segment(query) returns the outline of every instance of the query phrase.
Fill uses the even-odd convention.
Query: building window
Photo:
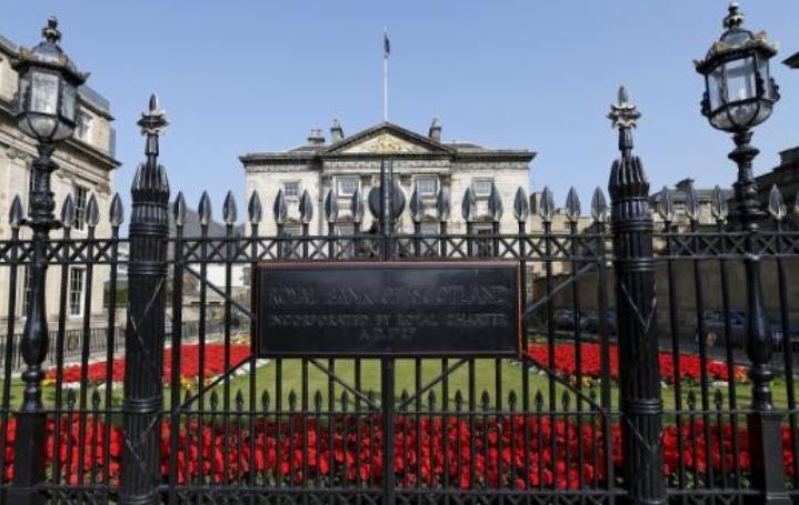
[[[92,117],[85,113],[86,112],[79,111],[77,115],[75,132],[78,138],[84,141],[88,141],[90,136],[91,131],[93,122]]]
[[[300,259],[302,255],[301,241],[289,237],[302,237],[302,229],[301,225],[286,225],[283,229],[283,234],[281,237],[281,247],[280,245],[281,257],[284,259]]]
[[[86,212],[88,200],[88,189],[85,187],[74,183],[73,188],[73,196],[75,212],[74,216],[75,218],[73,230],[84,231],[86,227]]]
[[[473,190],[476,197],[481,198],[490,196],[493,183],[493,179],[489,178],[483,178],[479,179],[474,179],[472,183]]]
[[[85,287],[85,269],[74,267],[70,269],[68,291],[68,308],[70,316],[81,316],[83,313],[83,294]]]
[[[345,222],[345,223],[336,223],[335,234],[339,237],[337,240],[337,259],[346,259],[353,258],[355,255],[354,224]]]
[[[337,180],[337,195],[340,197],[351,197],[355,192],[358,187],[359,179],[358,177],[352,176],[353,177],[347,176],[349,177],[339,177]]]
[[[419,177],[416,179],[416,183],[420,196],[425,197],[432,197],[436,196],[438,191],[437,184],[438,181],[436,177]]]
[[[291,181],[283,183],[284,197],[291,199],[295,199],[299,197],[300,191],[300,185],[299,181]]]
[[[435,222],[423,222],[421,225],[421,233],[422,237],[421,242],[421,255],[427,257],[434,257],[439,255],[439,223]]]
[[[482,226],[480,227],[476,227],[474,231],[477,236],[475,243],[474,253],[478,257],[490,257],[495,256],[492,237],[493,231],[491,227],[486,227]]]

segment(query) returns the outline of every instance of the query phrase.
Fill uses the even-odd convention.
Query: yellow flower
[[[183,376],[182,375],[180,381],[181,385],[181,389],[189,390],[193,389],[194,385],[194,381],[191,379],[187,377]]]

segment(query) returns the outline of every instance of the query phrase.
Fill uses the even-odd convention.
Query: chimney
[[[309,134],[307,140],[309,145],[314,146],[320,146],[325,144],[325,139],[323,135],[321,129],[312,129]]]
[[[687,178],[677,182],[675,186],[677,190],[682,191],[689,191],[694,183],[694,179],[690,178]]]
[[[441,142],[441,134],[442,128],[439,124],[437,118],[434,118],[429,129],[428,135],[430,139],[436,142]]]
[[[342,128],[338,120],[339,119],[334,119],[333,124],[330,130],[331,138],[331,143],[336,143],[340,141],[344,138],[344,133]]]

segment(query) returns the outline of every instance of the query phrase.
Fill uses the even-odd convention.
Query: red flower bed
[[[549,354],[548,343],[533,343],[528,345],[528,356],[537,363],[544,367],[549,368],[561,376],[570,377],[577,374],[578,368],[575,344],[567,343],[554,343],[554,365],[549,365]],[[582,343],[580,368],[582,376],[597,379],[601,378],[601,345],[596,343]],[[701,377],[700,357],[692,355],[681,355],[679,361],[680,379],[699,381]],[[673,384],[675,380],[675,368],[672,353],[662,352],[658,355],[661,377],[666,383]],[[723,362],[707,360],[707,375],[710,380],[729,381],[728,366]],[[609,347],[609,365],[611,380],[619,380],[618,346],[612,343]],[[746,372],[743,367],[735,366],[734,371],[735,380],[742,380],[746,378]]]
[[[205,360],[203,377],[210,378],[223,374],[225,370],[225,347],[223,343],[205,344]],[[181,365],[180,376],[186,379],[195,380],[200,376],[200,344],[188,344],[181,347]],[[88,366],[88,382],[94,384],[106,382],[106,362],[97,362]],[[230,347],[230,365],[233,366],[250,356],[250,346],[233,344]],[[77,364],[63,367],[63,383],[76,383],[81,381],[81,365]],[[111,365],[112,377],[112,382],[123,382],[125,370],[125,358],[122,356],[114,360]],[[163,375],[165,383],[169,383],[172,371],[172,357],[171,348],[164,350],[164,371]],[[56,377],[56,368],[48,369],[45,379],[54,381]]]
[[[419,420],[398,415],[393,440],[395,454],[393,466],[398,486],[441,486],[457,488],[557,488],[598,487],[607,479],[601,429],[595,424],[557,421],[553,425],[549,416],[510,416],[477,418],[473,426],[464,418],[453,416]],[[295,416],[279,423],[259,421],[251,427],[231,420],[230,425],[192,422],[181,424],[177,456],[177,482],[228,484],[245,481],[253,474],[274,484],[323,486],[353,484],[370,487],[379,485],[382,479],[383,449],[382,419],[378,417],[334,417],[332,428],[312,417]],[[119,480],[123,438],[120,426],[110,426],[109,451],[105,451],[106,424],[91,416],[85,417],[85,457],[80,461],[80,415],[61,419],[59,441],[56,445],[53,421],[48,425],[47,464],[51,469],[55,460],[63,483],[80,484],[79,472],[83,473],[83,483],[107,481],[116,486]],[[711,424],[709,442],[701,419],[685,423],[679,432],[674,425],[663,430],[664,474],[674,480],[681,463],[687,475],[704,475],[710,467],[718,475],[739,470],[745,477],[750,468],[746,430],[740,426],[737,431],[739,450],[735,458],[732,425]],[[8,482],[13,476],[15,420],[9,421],[3,478]],[[170,458],[170,424],[161,424],[161,471],[164,478],[169,478]],[[787,475],[791,477],[793,457],[788,427],[782,427],[783,455]],[[621,434],[618,424],[612,428],[613,466],[621,465]],[[529,431],[529,443],[525,443],[525,430]],[[711,461],[705,456],[709,447]],[[680,454],[679,433],[682,437]]]

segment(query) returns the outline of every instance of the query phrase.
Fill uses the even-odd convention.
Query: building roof
[[[183,237],[194,239],[201,237],[201,232],[200,217],[197,211],[190,209],[186,209],[185,221],[183,227]],[[227,228],[225,224],[211,219],[208,224],[208,238],[222,238],[227,236]],[[176,236],[176,228],[172,211],[169,214],[169,238],[173,240]],[[235,224],[232,231],[233,236],[240,237],[244,235],[244,224]],[[167,254],[168,258],[174,258],[174,253],[173,242],[170,242],[167,249]]]
[[[185,237],[201,237],[201,232],[200,218],[197,211],[190,209],[186,209],[185,221],[183,227],[183,233]],[[227,228],[225,224],[211,219],[208,224],[208,236],[214,238],[225,237],[227,232]],[[170,237],[175,237],[176,233],[176,228],[172,213],[170,213],[169,222],[169,233]],[[242,234],[241,228],[234,226],[234,235],[238,235]]]
[[[669,189],[672,196],[672,201],[676,204],[684,204],[687,200],[689,192],[693,183],[693,179],[685,179],[675,184],[675,187]],[[698,195],[699,202],[707,203],[711,201],[716,188],[695,188]],[[735,192],[730,188],[721,188],[721,193],[725,200],[729,200],[733,198]],[[650,202],[657,203],[663,191],[662,190],[655,192],[650,195]]]
[[[307,161],[315,159],[350,157],[385,157],[388,153],[393,157],[440,157],[462,159],[488,158],[498,160],[531,161],[537,153],[522,149],[492,149],[470,142],[443,142],[429,136],[425,136],[390,122],[382,122],[330,144],[324,143],[324,138],[317,136],[317,130],[306,144],[283,151],[247,153],[239,158],[244,165],[271,162]],[[377,139],[382,136],[389,136],[413,148],[404,149],[395,145],[392,151],[389,146],[385,149],[376,145],[367,150],[352,149],[371,140]]]
[[[16,54],[18,50],[17,46],[12,42],[0,34],[0,47],[11,53]]]

